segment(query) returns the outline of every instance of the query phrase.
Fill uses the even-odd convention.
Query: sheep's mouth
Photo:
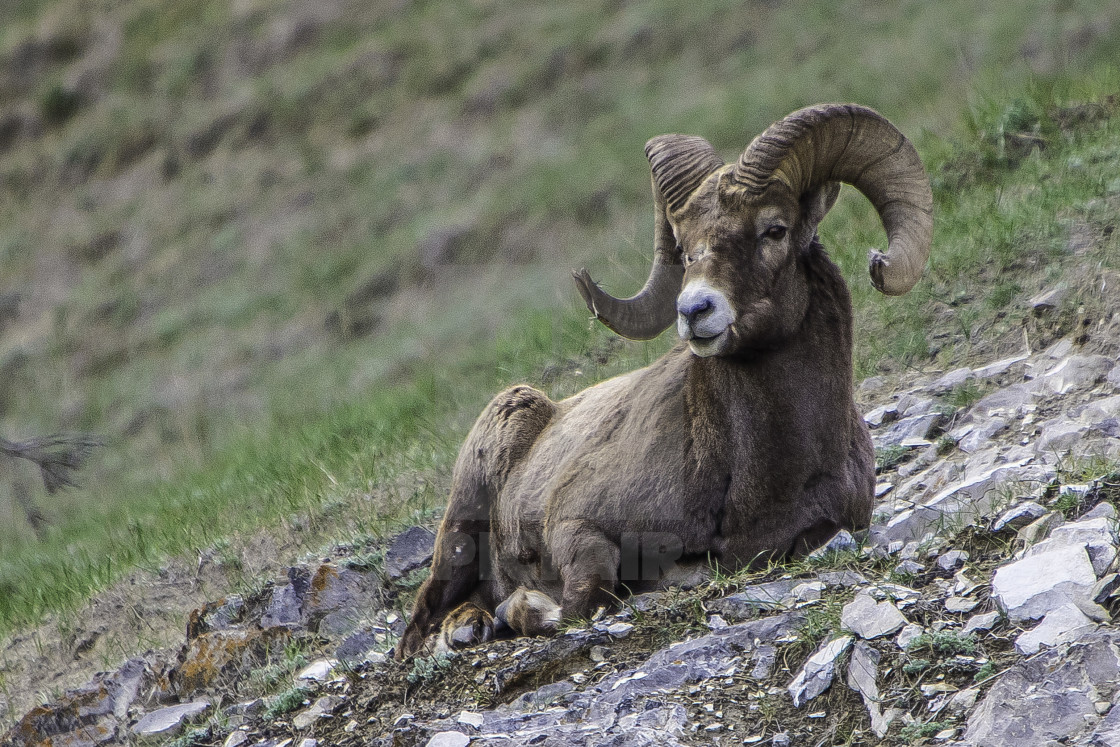
[[[696,355],[700,357],[706,357],[718,354],[723,348],[727,339],[729,328],[725,328],[711,335],[707,335],[699,334],[694,331],[687,340],[691,351]]]

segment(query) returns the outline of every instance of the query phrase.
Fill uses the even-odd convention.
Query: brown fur
[[[675,562],[710,558],[731,569],[812,550],[841,528],[858,529],[869,525],[875,468],[869,434],[852,398],[852,326],[850,298],[844,281],[815,238],[816,227],[837,196],[833,184],[799,196],[778,182],[761,195],[747,196],[726,183],[722,169],[699,186],[672,226],[685,252],[685,283],[700,277],[727,295],[737,312],[728,348],[714,357],[698,357],[683,343],[648,367],[620,376],[556,403],[529,387],[515,387],[499,395],[478,419],[459,455],[447,512],[439,532],[431,576],[420,589],[410,624],[396,652],[401,658],[415,653],[452,610],[465,601],[488,611],[519,589],[537,590],[560,604],[564,618],[584,617],[624,592],[654,587]],[[789,229],[781,240],[764,238],[767,227],[779,222]],[[487,551],[468,556],[467,545]]]

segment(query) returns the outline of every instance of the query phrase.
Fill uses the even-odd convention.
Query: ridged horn
[[[911,142],[883,116],[868,108],[851,104],[824,104],[801,109],[774,124],[751,142],[735,166],[733,177],[749,194],[759,194],[773,181],[782,181],[800,195],[831,180],[851,184],[867,197],[877,211],[889,238],[886,254],[873,249],[869,252],[869,269],[874,286],[887,295],[900,295],[909,291],[920,278],[929,254],[932,237],[932,192],[923,165]]]
[[[604,292],[592,279],[585,268],[573,273],[579,290],[589,310],[610,329],[627,338],[641,340],[654,338],[675,322],[676,315],[675,300],[679,292],[684,270],[668,215],[681,209],[697,186],[723,163],[709,143],[701,137],[682,135],[663,135],[651,139],[646,145],[645,151],[651,166],[651,177],[655,206],[654,258],[650,274],[639,294],[627,299],[618,299]]]

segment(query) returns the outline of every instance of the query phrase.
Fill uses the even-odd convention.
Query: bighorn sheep
[[[725,165],[703,138],[679,135],[657,136],[647,143],[655,206],[655,255],[650,277],[638,295],[622,301],[604,293],[583,270],[574,276],[592,314],[617,333],[633,339],[652,339],[675,321],[682,342],[649,367],[613,378],[557,403],[529,386],[515,386],[499,394],[479,417],[458,456],[448,508],[438,534],[431,575],[420,587],[410,622],[396,650],[402,658],[424,649],[430,633],[441,630],[436,646],[455,646],[492,637],[496,617],[522,634],[552,633],[562,618],[583,618],[624,591],[652,588],[672,565],[713,559],[732,568],[813,550],[839,530],[867,527],[873,503],[874,458],[869,433],[853,401],[851,303],[845,282],[815,234],[844,182],[854,185],[876,207],[888,235],[888,252],[870,251],[871,282],[884,294],[903,295],[917,282],[928,256],[932,232],[932,193],[913,144],[879,113],[856,105],[817,105],[791,114],[754,139],[735,163]]]

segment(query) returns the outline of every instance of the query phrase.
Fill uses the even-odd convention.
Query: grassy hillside
[[[673,340],[621,344],[588,320],[565,274],[583,264],[619,294],[635,290],[645,276],[652,233],[643,142],[661,131],[696,132],[731,157],[772,120],[815,100],[852,100],[877,108],[915,137],[933,175],[939,213],[930,277],[905,299],[882,299],[866,283],[866,247],[883,245],[882,229],[861,197],[847,195],[821,230],[851,280],[859,315],[857,371],[860,376],[952,362],[1046,339],[1095,316],[1095,277],[1080,268],[1115,264],[1114,219],[1120,192],[1113,54],[1120,44],[1120,8],[1108,2],[946,3],[539,3],[509,7],[493,2],[196,2],[42,0],[5,5],[0,16],[0,429],[10,439],[63,429],[94,432],[106,439],[80,490],[38,500],[52,525],[37,539],[10,498],[15,480],[34,486],[34,473],[4,462],[0,483],[0,634],[75,603],[125,570],[260,528],[311,528],[313,537],[362,536],[439,509],[458,442],[485,401],[503,384],[526,377],[558,396],[654,358]],[[1026,299],[1064,279],[1069,289],[1060,315],[1044,324],[1029,313]],[[1077,238],[1087,236],[1096,255],[1077,254]]]

